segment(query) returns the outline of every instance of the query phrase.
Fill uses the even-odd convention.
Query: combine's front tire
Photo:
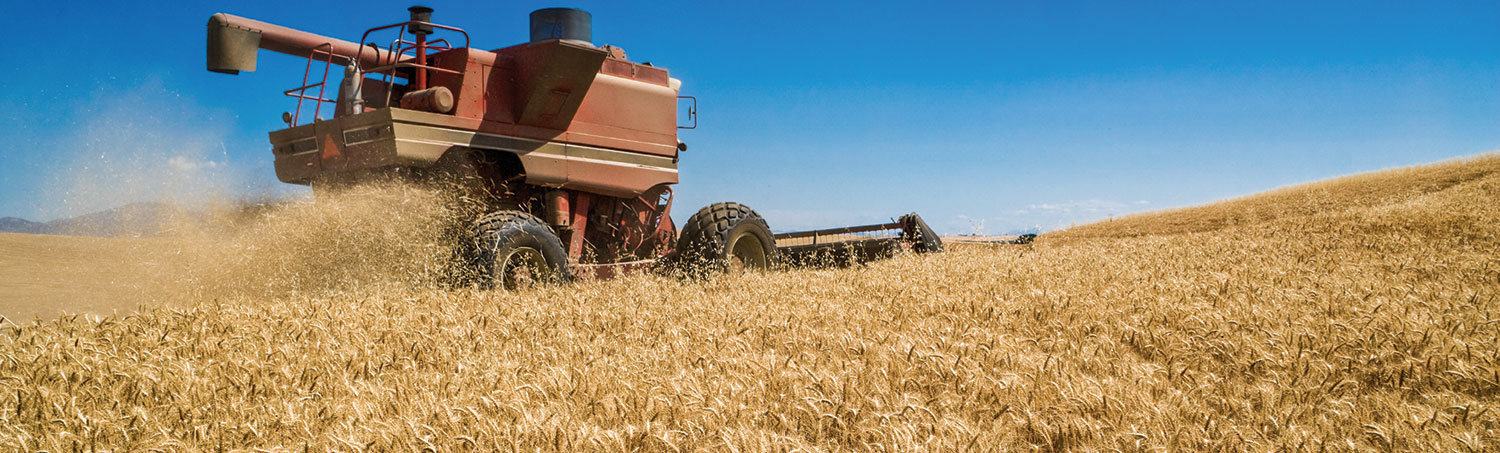
[[[502,211],[485,215],[477,222],[475,234],[475,270],[478,283],[483,288],[519,289],[542,283],[557,283],[566,281],[571,278],[568,266],[567,254],[556,234],[538,218],[527,213],[516,211]]]
[[[778,255],[774,238],[767,224],[760,215],[748,207],[738,203],[728,202],[713,204],[698,211],[685,223],[678,240],[679,263],[695,273],[718,272],[741,272],[748,269],[768,269],[778,264]]]

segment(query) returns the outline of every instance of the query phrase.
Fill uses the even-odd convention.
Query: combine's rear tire
[[[500,211],[483,216],[476,224],[475,239],[475,269],[478,285],[483,288],[518,289],[540,284],[565,282],[571,278],[568,266],[567,254],[556,234],[538,218],[527,213],[516,211]]]
[[[770,269],[778,264],[778,256],[774,238],[767,224],[760,215],[748,207],[738,203],[729,202],[713,204],[698,211],[685,223],[678,241],[679,264],[691,272],[698,274],[728,272],[742,272],[749,269]]]

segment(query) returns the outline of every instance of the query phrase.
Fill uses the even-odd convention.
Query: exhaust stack
[[[592,46],[591,27],[591,14],[583,10],[572,8],[546,8],[533,11],[530,15],[530,41],[534,43],[557,39],[580,42]]]

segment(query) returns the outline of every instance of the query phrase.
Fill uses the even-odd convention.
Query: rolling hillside
[[[1360,174],[1282,188],[1202,206],[1132,215],[1073,228],[1047,235],[1055,238],[1122,237],[1215,231],[1238,226],[1250,227],[1283,224],[1288,221],[1346,213],[1379,212],[1400,214],[1392,211],[1418,207],[1404,205],[1411,202],[1419,205],[1446,204],[1456,210],[1449,215],[1463,217],[1472,209],[1471,202],[1482,202],[1481,193],[1500,172],[1500,152],[1427,165]]]
[[[141,237],[161,235],[170,232],[173,226],[186,224],[203,215],[177,206],[159,203],[132,203],[117,208],[43,223],[12,217],[0,218],[0,233],[15,233],[105,237]]]

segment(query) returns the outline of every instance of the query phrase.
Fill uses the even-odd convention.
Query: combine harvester
[[[484,285],[508,288],[532,282],[566,280],[576,274],[604,278],[669,263],[700,270],[733,271],[829,259],[862,260],[890,255],[902,249],[933,253],[942,249],[941,241],[915,213],[886,224],[775,234],[757,212],[739,203],[714,203],[690,217],[680,232],[670,217],[680,155],[688,147],[678,139],[678,130],[696,127],[696,98],[679,95],[681,82],[659,66],[629,61],[621,47],[592,45],[590,13],[557,7],[530,13],[530,42],[490,51],[473,48],[464,29],[431,23],[432,8],[409,7],[410,20],[367,30],[357,44],[221,13],[208,19],[207,70],[229,74],[255,70],[258,48],[308,59],[300,85],[283,93],[295,99],[297,108],[282,115],[287,128],[269,133],[277,176],[282,182],[312,186],[314,193],[373,178],[462,181],[487,213],[474,221],[475,248],[470,255]],[[683,106],[692,125],[679,126],[678,111]],[[329,85],[329,72],[342,69],[336,88]]]

